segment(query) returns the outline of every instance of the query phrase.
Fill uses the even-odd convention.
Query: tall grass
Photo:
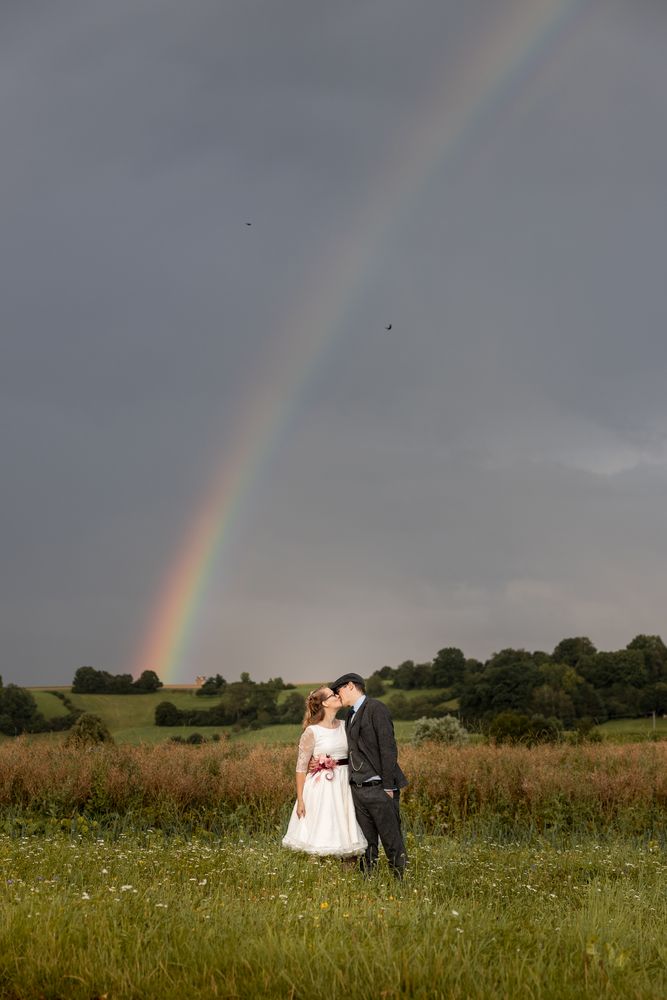
[[[0,839],[0,996],[14,1000],[89,1000],[103,997],[114,1000],[232,997],[242,1000],[347,1000],[488,1000],[591,1000],[602,997],[659,1000],[667,995],[667,903],[664,891],[667,869],[664,852],[651,843],[641,847],[622,842],[579,844],[560,851],[545,845],[463,844],[451,838],[408,839],[411,863],[405,882],[397,885],[384,867],[369,881],[332,860],[319,862],[280,849],[276,836],[181,839],[147,831],[142,835],[109,840],[62,835]]]
[[[497,836],[570,832],[664,837],[667,814],[667,744],[651,743],[627,746],[545,747],[534,748],[481,746],[450,748],[433,745],[402,748],[400,760],[411,782],[403,799],[403,813],[407,827],[417,833],[474,833]],[[270,830],[284,822],[294,799],[294,748],[242,745],[226,742],[195,747],[175,745],[98,747],[85,751],[20,738],[0,746],[0,807],[19,821],[80,816],[107,822],[129,817],[140,825],[216,830],[245,828],[249,831]]]

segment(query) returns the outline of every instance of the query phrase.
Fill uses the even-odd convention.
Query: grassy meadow
[[[586,1000],[590,998],[665,1000],[667,990],[667,740],[651,740],[652,720],[621,720],[602,727],[604,743],[578,746],[409,745],[414,722],[397,722],[401,761],[411,781],[401,803],[410,861],[405,881],[396,883],[383,863],[370,881],[334,859],[313,859],[284,850],[280,843],[293,804],[295,748],[300,726],[277,726],[240,734],[216,726],[221,741],[197,746],[169,743],[171,733],[185,736],[196,727],[158,728],[152,723],[155,706],[166,698],[183,708],[196,698],[190,689],[131,696],[67,695],[76,706],[104,717],[116,744],[77,751],[63,746],[63,733],[3,740],[0,745],[0,998],[11,1000],[128,1000],[225,997],[276,1000],[453,998],[457,1000]],[[66,709],[45,690],[34,692],[44,715]],[[657,720],[658,736],[667,735],[667,720]]]
[[[651,738],[655,735],[658,739],[667,739],[667,718],[657,717],[654,724],[652,717],[645,717],[630,719],[617,719],[611,720],[597,727],[597,731],[605,738],[617,742],[634,742]]]
[[[176,735],[185,738],[196,731],[209,738],[214,732],[248,745],[267,744],[297,745],[301,729],[299,725],[272,725],[256,731],[233,732],[232,727],[211,727],[193,726],[157,727],[154,723],[155,709],[160,702],[169,700],[180,709],[206,706],[214,703],[215,699],[197,697],[193,687],[162,688],[159,692],[137,695],[71,694],[70,688],[57,688],[66,695],[76,708],[99,715],[103,719],[117,742],[136,745],[161,743]],[[657,718],[654,725],[650,716],[645,718],[613,720],[596,727],[605,740],[622,743],[649,739],[654,736],[660,739],[667,739],[667,719]],[[60,699],[55,697],[49,689],[31,688],[31,692],[35,698],[39,709],[46,718],[66,714],[67,710]],[[410,742],[415,726],[414,721],[395,720],[394,725],[398,743]],[[279,701],[295,691],[304,697],[316,684],[297,684],[294,689],[281,692]],[[60,742],[65,738],[63,733],[37,735],[33,738],[39,741]],[[433,692],[428,689],[402,692],[409,699]],[[480,739],[475,733],[471,735],[473,741]],[[0,743],[8,738],[0,734]]]
[[[136,745],[161,743],[176,735],[185,738],[196,731],[209,738],[215,733],[228,736],[238,742],[251,745],[260,743],[281,744],[296,746],[301,732],[301,725],[273,725],[254,731],[234,732],[231,727],[218,726],[212,727],[192,726],[158,727],[154,724],[155,707],[166,699],[180,709],[205,708],[215,703],[216,698],[196,697],[195,688],[164,688],[157,692],[138,695],[94,694],[72,694],[68,687],[53,689],[30,688],[39,710],[48,719],[68,712],[61,700],[52,694],[51,690],[61,690],[77,709],[99,715],[105,722],[116,742]],[[414,722],[397,720],[394,725],[398,741],[409,741],[414,730]],[[305,697],[316,684],[301,684],[290,690],[281,692],[279,701],[294,691]],[[66,737],[64,733],[47,734],[32,736],[35,741],[60,742]],[[0,735],[0,743],[10,738]]]
[[[333,860],[313,861],[280,848],[278,830],[265,835],[183,839],[148,830],[110,840],[92,833],[0,838],[0,871],[5,889],[0,906],[0,996],[20,1000],[154,998],[173,1000],[217,997],[278,1000],[410,998],[563,1000],[604,997],[649,1000],[667,996],[667,866],[664,852],[651,843],[633,846],[625,842],[520,845],[407,835],[412,866],[403,884],[396,884],[384,868],[370,881]]]

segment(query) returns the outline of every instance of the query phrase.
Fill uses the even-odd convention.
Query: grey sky
[[[587,634],[601,648],[618,648],[639,632],[662,633],[666,586],[667,370],[667,102],[667,11],[651,0],[590,0],[517,83],[487,111],[454,158],[444,158],[390,206],[380,243],[369,242],[365,269],[347,307],[321,321],[332,333],[319,362],[299,390],[269,458],[245,497],[227,549],[216,565],[177,679],[188,682],[197,673],[322,680],[344,667],[369,673],[386,663],[430,659],[441,646],[454,645],[481,659],[508,645],[550,650],[564,635]],[[65,0],[4,4],[0,16],[0,222],[1,676],[17,683],[67,682],[82,663],[117,672],[131,667],[165,577],[220,457],[233,452],[245,401],[257,393],[288,343],[294,305],[308,301],[310,279],[344,239],[366,240],[358,222],[433,98],[434,81],[457,87],[456,68],[488,42],[489,26],[521,11],[523,0],[298,2],[199,0]]]

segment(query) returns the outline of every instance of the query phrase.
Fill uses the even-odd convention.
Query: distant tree
[[[228,683],[219,673],[212,677],[208,677],[196,692],[196,696],[215,696],[221,693]]]
[[[211,726],[234,725],[240,729],[250,727],[259,728],[263,725],[287,720],[284,716],[284,710],[277,705],[278,692],[273,682],[257,683],[246,680],[225,684],[218,703],[209,708],[201,708],[179,710],[171,702],[161,702],[155,710],[155,725],[176,725]],[[299,704],[298,722],[302,718],[304,710],[304,701],[294,692]],[[288,710],[294,704],[291,700],[288,704]]]
[[[373,698],[381,697],[385,692],[385,687],[378,671],[371,674],[366,683],[366,692],[369,697],[375,697]]]
[[[177,707],[172,702],[164,701],[157,705],[154,713],[155,721],[155,725],[160,726],[173,726],[182,724],[181,713]]]
[[[494,653],[484,665],[484,672],[490,669],[495,669],[509,667],[513,667],[519,669],[526,667],[535,667],[535,663],[532,654],[524,648],[514,648],[508,647]]]
[[[645,688],[642,692],[639,701],[640,712],[647,713],[655,712],[663,715],[667,713],[667,683],[659,682]]]
[[[490,658],[481,673],[471,671],[459,695],[460,715],[467,719],[489,719],[499,713],[511,710],[518,713],[527,713],[530,709],[533,691],[539,685],[542,678],[538,667],[534,664],[531,654],[522,649],[504,649]]]
[[[567,664],[576,668],[583,659],[593,656],[597,652],[596,648],[588,637],[575,637],[561,640],[555,648],[552,654],[552,658],[554,662],[562,662]]]
[[[419,694],[415,696],[409,697],[402,693],[395,692],[388,696],[386,703],[393,718],[397,720],[414,720],[423,717],[441,717],[448,713],[449,709],[441,703],[441,694]]]
[[[389,696],[386,703],[389,710],[393,718],[397,720],[402,720],[409,717],[409,700],[403,693],[396,693]]]
[[[438,687],[447,688],[459,685],[463,682],[466,663],[463,652],[457,647],[447,647],[438,651],[433,663],[433,684]]]
[[[100,680],[99,676],[100,672],[91,666],[82,666],[76,670],[73,680],[72,687],[72,692],[80,694],[85,693],[97,693],[99,690]]]
[[[89,665],[78,669],[75,673],[72,685],[72,693],[128,693],[132,690],[133,680],[131,674],[113,675],[104,670],[97,670]]]
[[[509,710],[498,714],[491,722],[488,732],[489,737],[498,743],[524,743],[529,746],[537,743],[558,741],[563,731],[558,719],[548,719],[538,715],[529,716],[525,714]]]
[[[284,723],[293,723],[291,724],[301,723],[305,712],[305,707],[304,698],[296,692],[289,693],[279,707],[280,721]]]
[[[152,670],[144,670],[133,685],[136,690],[144,693],[155,692],[161,688],[163,684],[158,675]]]
[[[91,713],[82,713],[66,735],[65,745],[78,747],[96,745],[103,743],[114,743],[113,737],[106,724],[99,715]]]
[[[536,687],[533,691],[531,701],[531,706],[535,714],[548,717],[558,717],[567,728],[572,725],[576,716],[573,700],[567,692],[560,688],[553,687],[547,683]]]
[[[378,672],[381,679],[386,681],[392,679],[394,672],[392,666],[384,665]]]
[[[527,714],[517,712],[513,710],[507,710],[496,715],[491,722],[488,729],[489,738],[498,743],[511,743],[528,742],[531,734],[531,725],[530,718]]]
[[[442,703],[442,694],[440,692],[432,694],[419,694],[407,700],[407,712],[403,716],[404,719],[415,720],[423,717],[436,718],[442,717],[449,713],[449,709]]]
[[[0,731],[8,735],[19,735],[23,733],[40,731],[46,727],[45,721],[42,715],[38,710],[36,702],[32,694],[23,688],[11,683],[5,686],[0,687]]]
[[[134,687],[134,682],[131,674],[127,673],[123,674],[112,675],[103,670],[106,683],[104,693],[119,694],[125,694],[135,692],[142,690]]]
[[[609,718],[633,718],[641,713],[640,702],[643,691],[632,685],[616,682],[599,692],[605,706]]]
[[[394,688],[404,690],[414,689],[415,685],[415,663],[411,660],[406,660],[399,665],[395,670],[394,675]]]
[[[532,691],[531,707],[534,713],[547,717],[556,717],[562,720],[565,726],[570,727],[578,715],[572,695],[577,689],[586,683],[574,668],[562,662],[556,663],[540,654],[540,661],[538,665],[538,670],[543,682]]]
[[[471,694],[483,677],[484,669],[484,664],[478,660],[470,658],[465,660],[465,668],[462,681],[450,690],[460,699],[464,692]]]
[[[584,718],[590,718],[597,724],[605,721],[608,717],[608,713],[603,700],[600,695],[590,683],[585,681],[576,687],[571,693],[572,700],[574,705],[576,717],[579,719]]]
[[[415,664],[414,675],[414,686],[417,688],[428,688],[433,686],[433,667],[430,662]]]
[[[667,648],[660,636],[639,634],[627,646],[627,650],[639,650],[643,654],[648,682],[653,684],[667,680]]]
[[[286,684],[280,676],[275,678],[270,678],[266,683],[268,687],[272,688],[277,691],[281,691],[286,689]]]
[[[578,672],[597,689],[606,689],[615,684],[620,684],[640,688],[646,685],[647,675],[643,651],[638,649],[623,649],[618,651],[606,652],[599,652],[592,656],[584,659],[579,663]]]
[[[575,668],[570,666],[563,662],[553,662],[549,659],[537,664],[544,683],[549,685],[553,688],[571,694],[585,681]]]

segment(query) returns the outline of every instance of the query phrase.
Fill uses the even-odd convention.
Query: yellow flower
[[[325,901],[320,904],[320,908],[321,910],[325,910],[329,908],[329,903]]]

